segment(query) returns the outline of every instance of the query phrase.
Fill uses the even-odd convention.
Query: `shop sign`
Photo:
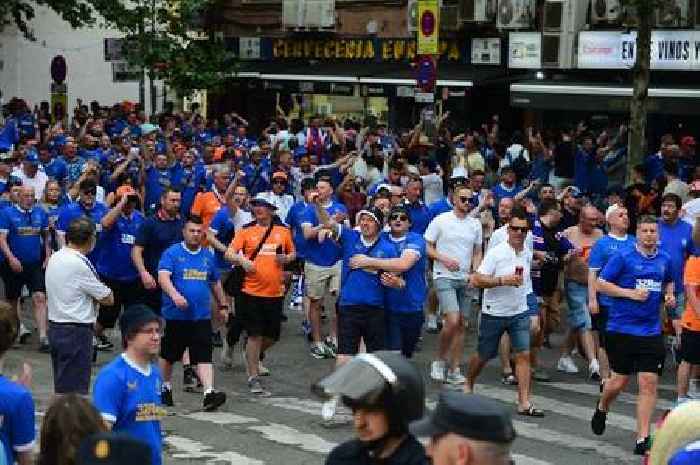
[[[578,57],[578,68],[587,69],[629,69],[633,67],[636,59],[636,31],[629,34],[613,31],[582,31],[579,36]],[[651,41],[651,69],[658,70],[670,70],[689,71],[700,70],[700,31],[690,30],[658,30],[652,32]]]
[[[415,102],[420,103],[432,103],[436,100],[435,99],[434,93],[430,92],[415,92],[414,96],[415,100]]]
[[[414,61],[418,54],[418,47],[416,39],[398,38],[377,39],[373,38],[345,39],[341,38],[331,39],[275,38],[273,39],[263,39],[262,50],[263,58],[278,60],[310,59],[328,61],[358,61],[397,62]],[[456,62],[464,62],[464,52],[460,47],[459,42],[453,39],[439,40],[437,52],[443,61]]]
[[[541,68],[542,57],[541,40],[541,34],[537,32],[518,32],[509,34],[509,49],[508,68]]]
[[[500,65],[501,61],[501,43],[500,38],[473,38],[471,45],[471,64],[496,65]]]
[[[397,97],[408,97],[413,98],[415,94],[415,88],[410,86],[397,86],[396,90],[397,94]]]
[[[418,0],[418,25],[417,29],[418,51],[418,55],[434,55],[438,53],[439,45],[438,37],[439,33],[439,7],[438,0]]]
[[[385,91],[385,87],[381,85],[363,85],[361,88],[361,95],[369,97],[380,96],[384,96],[386,95]]]

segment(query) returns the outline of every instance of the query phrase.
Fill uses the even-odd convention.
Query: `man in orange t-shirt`
[[[682,402],[688,398],[689,379],[692,370],[696,375],[700,364],[700,257],[693,256],[688,259],[685,266],[684,279],[686,298],[686,305],[681,322],[682,329],[681,338],[681,362],[678,369],[677,376],[678,402]]]
[[[276,208],[259,193],[250,203],[256,222],[237,232],[225,255],[226,260],[245,269],[246,274],[241,293],[235,302],[236,316],[247,333],[246,358],[249,376],[248,381],[250,392],[257,395],[267,394],[259,380],[259,366],[260,354],[269,348],[279,339],[285,289],[283,277],[284,265],[293,262],[296,256],[290,230],[272,217]],[[252,262],[250,258],[265,236],[269,227],[270,232],[258,254]]]
[[[209,225],[214,216],[222,206],[226,204],[226,192],[231,179],[230,170],[226,165],[217,165],[212,173],[213,183],[211,191],[198,193],[191,208],[191,214],[202,218],[204,231],[208,230]]]

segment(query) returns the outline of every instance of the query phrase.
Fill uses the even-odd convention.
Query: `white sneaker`
[[[326,421],[330,421],[335,415],[337,406],[337,399],[338,398],[334,397],[327,401],[322,404],[321,414],[322,418]]]
[[[571,357],[567,355],[561,357],[558,361],[557,366],[557,371],[564,372],[570,374],[574,374],[578,373],[578,369]]]
[[[444,382],[445,380],[446,362],[441,360],[436,360],[431,363],[431,373],[430,375],[432,380],[440,382]]]
[[[590,379],[594,380],[595,381],[600,381],[601,377],[600,376],[600,367],[599,363],[597,359],[592,359],[589,365],[589,373]]]
[[[466,379],[461,373],[460,369],[458,368],[453,371],[449,371],[445,380],[446,383],[454,385],[461,385],[465,383]]]

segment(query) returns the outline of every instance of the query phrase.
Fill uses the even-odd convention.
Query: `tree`
[[[630,117],[628,147],[628,159],[626,179],[628,183],[632,179],[634,166],[643,164],[647,151],[646,129],[647,119],[647,101],[650,78],[651,44],[652,21],[657,8],[661,6],[662,0],[627,0],[628,4],[634,8],[635,13],[633,19],[637,26],[635,62],[632,72],[633,86],[633,94],[630,103]]]

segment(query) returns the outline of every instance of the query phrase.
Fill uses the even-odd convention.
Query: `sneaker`
[[[575,374],[579,371],[577,367],[571,357],[567,355],[561,357],[558,361],[557,366],[558,371],[570,374]]]
[[[47,337],[42,337],[40,340],[40,345],[38,351],[41,353],[50,353],[51,351],[50,345]]]
[[[114,344],[103,334],[104,335],[100,335],[96,336],[96,344],[93,344],[96,346],[97,350],[104,351],[110,351],[114,348]]]
[[[193,367],[188,365],[184,368],[183,377],[183,390],[187,392],[194,392],[196,386],[198,381],[196,373]]]
[[[337,346],[336,341],[334,341],[332,337],[328,336],[324,339],[324,340],[323,344],[327,350],[332,356],[334,359],[337,353]]]
[[[466,379],[461,373],[458,367],[455,371],[449,371],[445,379],[445,382],[452,385],[460,385],[464,384]]]
[[[311,356],[317,359],[328,359],[333,358],[331,354],[323,343],[313,343],[310,349]]]
[[[601,380],[599,363],[597,359],[593,359],[590,363],[589,366],[589,376],[592,381],[596,381],[597,382]]]
[[[263,387],[259,377],[252,377],[248,379],[248,385],[250,393],[256,395],[264,395],[268,393]]]
[[[218,332],[213,332],[211,337],[212,339],[212,343],[213,347],[222,347],[223,345],[223,341],[220,332],[216,331]]]
[[[637,455],[645,455],[649,449],[650,447],[650,437],[648,436],[646,437],[641,439],[637,439],[636,444],[635,442],[634,454]]]
[[[226,393],[222,392],[213,389],[204,394],[203,403],[203,409],[206,411],[213,411],[226,402]]]
[[[174,405],[172,393],[172,389],[167,387],[164,384],[161,389],[161,403],[166,406],[171,407],[175,406]]]
[[[263,365],[262,362],[259,362],[258,369],[258,375],[261,376],[270,376],[271,374],[270,370]]]
[[[596,400],[596,408],[591,420],[591,428],[594,434],[598,435],[602,435],[604,433],[606,425],[607,413],[599,409],[599,400]]]
[[[428,333],[435,334],[439,332],[437,320],[437,316],[435,315],[429,315],[427,319],[426,330]]]
[[[432,380],[440,382],[444,382],[445,380],[446,362],[441,360],[436,360],[431,363],[431,371],[430,376]]]
[[[321,414],[322,418],[326,421],[330,421],[335,416],[337,407],[337,399],[338,398],[334,397],[327,401],[322,404]]]

